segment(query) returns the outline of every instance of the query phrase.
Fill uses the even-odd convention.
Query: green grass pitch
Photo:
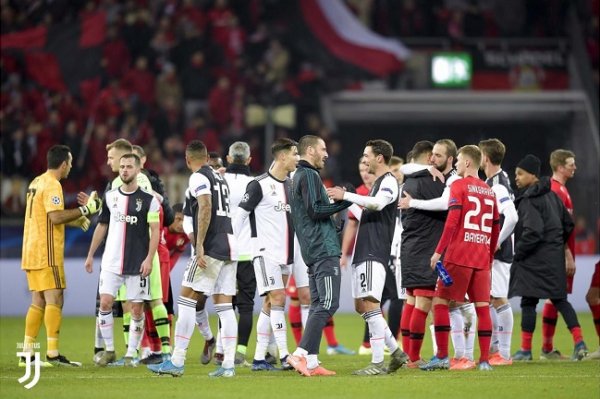
[[[359,377],[351,375],[351,371],[365,366],[371,359],[367,356],[327,356],[323,342],[320,358],[324,366],[338,372],[334,377],[304,378],[293,372],[252,372],[247,368],[238,368],[236,377],[231,379],[211,379],[206,374],[214,369],[214,365],[202,366],[198,359],[204,341],[196,331],[190,347],[184,377],[154,376],[144,367],[132,368],[97,368],[92,362],[94,318],[64,318],[61,335],[61,351],[70,358],[85,363],[82,369],[61,368],[42,369],[39,383],[28,391],[16,380],[24,374],[24,368],[17,368],[17,343],[23,339],[24,318],[0,318],[0,398],[133,398],[138,399],[165,398],[241,398],[245,399],[266,398],[279,399],[392,398],[397,399],[440,398],[531,399],[571,398],[592,399],[600,398],[600,361],[573,362],[569,361],[550,362],[537,360],[508,367],[497,367],[490,373],[471,371],[452,372],[448,371],[429,372],[402,369],[391,375],[371,377]],[[355,350],[359,346],[363,332],[363,323],[356,314],[339,314],[335,318],[338,341]],[[589,313],[581,313],[579,317],[590,350],[596,350],[598,341]],[[555,346],[570,356],[573,344],[563,321],[559,319]],[[538,358],[541,345],[541,321],[538,315],[537,331],[534,340],[534,359]],[[519,315],[516,315],[513,349],[517,349],[519,341]],[[421,351],[424,358],[431,356],[431,344],[428,336]],[[122,355],[122,340],[120,332],[116,337],[118,356]],[[254,348],[252,335],[247,357],[251,359]],[[45,336],[40,337],[42,356],[45,355]],[[214,330],[217,322],[214,317],[210,319]],[[114,331],[120,331],[119,320]],[[290,350],[296,348],[290,339]]]

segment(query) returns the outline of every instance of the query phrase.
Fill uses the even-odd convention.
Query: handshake
[[[98,196],[97,192],[93,191],[84,204],[78,208],[83,216],[93,215],[99,211],[102,206],[102,200]]]

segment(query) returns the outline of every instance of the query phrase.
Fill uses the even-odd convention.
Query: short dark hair
[[[209,151],[211,152],[208,152],[208,156],[210,159],[214,159],[221,158],[221,155],[217,152],[213,151]]]
[[[413,161],[414,156],[414,152],[415,151],[411,150],[406,154],[406,159],[409,163]]]
[[[194,159],[199,159],[199,160],[207,158],[207,149],[205,145],[202,141],[198,140],[191,140],[186,147],[186,153],[190,157]]]
[[[69,157],[71,151],[69,147],[65,145],[54,145],[48,150],[47,155],[47,159],[48,169],[58,169],[62,164],[64,162],[68,161]]]
[[[450,139],[441,139],[437,141],[436,140],[436,144],[443,145],[446,147],[446,156],[448,157],[452,157],[454,161],[455,159],[456,161],[457,153],[457,149],[456,145],[454,141]]]
[[[376,156],[378,155],[382,155],[384,159],[385,164],[388,165],[390,160],[393,155],[393,148],[392,144],[385,140],[380,139],[371,140],[367,141],[366,146],[371,148],[373,152]]]
[[[139,156],[137,154],[133,153],[127,153],[122,156],[121,159],[134,159],[136,166],[140,166],[141,168],[141,160]]]
[[[172,206],[173,213],[183,213],[183,204],[181,203],[177,203]]]
[[[419,158],[422,154],[427,153],[432,153],[434,144],[430,141],[424,140],[421,141],[418,141],[413,147],[411,151],[413,160]]]
[[[463,154],[469,157],[473,161],[477,168],[479,168],[481,161],[481,152],[478,146],[472,145],[466,145],[462,147],[458,150],[458,154]]]
[[[404,160],[401,157],[397,156],[392,156],[390,160],[389,166],[393,166],[401,164],[404,164]]]
[[[132,150],[135,154],[137,152],[141,158],[146,156],[146,153],[142,146],[138,145],[132,145]]]
[[[273,143],[271,147],[271,152],[274,157],[280,152],[289,150],[293,147],[297,146],[299,144],[298,143],[291,139],[287,138],[277,138]]]
[[[504,158],[506,149],[504,144],[499,140],[495,138],[491,138],[493,139],[481,140],[478,145],[482,153],[489,158],[490,162],[494,165],[500,165]]]
[[[315,147],[321,138],[317,136],[313,135],[306,135],[300,138],[298,145],[298,151],[301,156],[306,154],[308,147]]]

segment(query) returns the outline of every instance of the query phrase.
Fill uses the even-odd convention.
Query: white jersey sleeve
[[[389,176],[384,177],[375,196],[364,196],[357,194],[348,192],[344,193],[344,200],[346,200],[369,209],[379,211],[389,204],[396,201],[398,197],[398,182],[393,176],[389,175]]]
[[[503,215],[504,219],[498,240],[498,246],[500,246],[512,233],[518,221],[518,214],[507,188],[501,184],[496,184],[491,187],[496,196],[499,213]]]
[[[401,174],[402,172],[406,177],[406,175],[410,175],[429,168],[429,165],[426,165],[414,163],[408,163],[401,165],[400,170]]]
[[[189,191],[192,195],[192,196],[196,198],[201,195],[212,195],[210,184],[210,182],[207,177],[200,173],[192,173],[189,179]]]

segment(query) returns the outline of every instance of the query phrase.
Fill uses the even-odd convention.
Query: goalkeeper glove
[[[99,211],[102,206],[102,200],[98,196],[96,191],[93,191],[89,197],[87,202],[85,206],[80,206],[79,209],[83,216],[93,215]]]

